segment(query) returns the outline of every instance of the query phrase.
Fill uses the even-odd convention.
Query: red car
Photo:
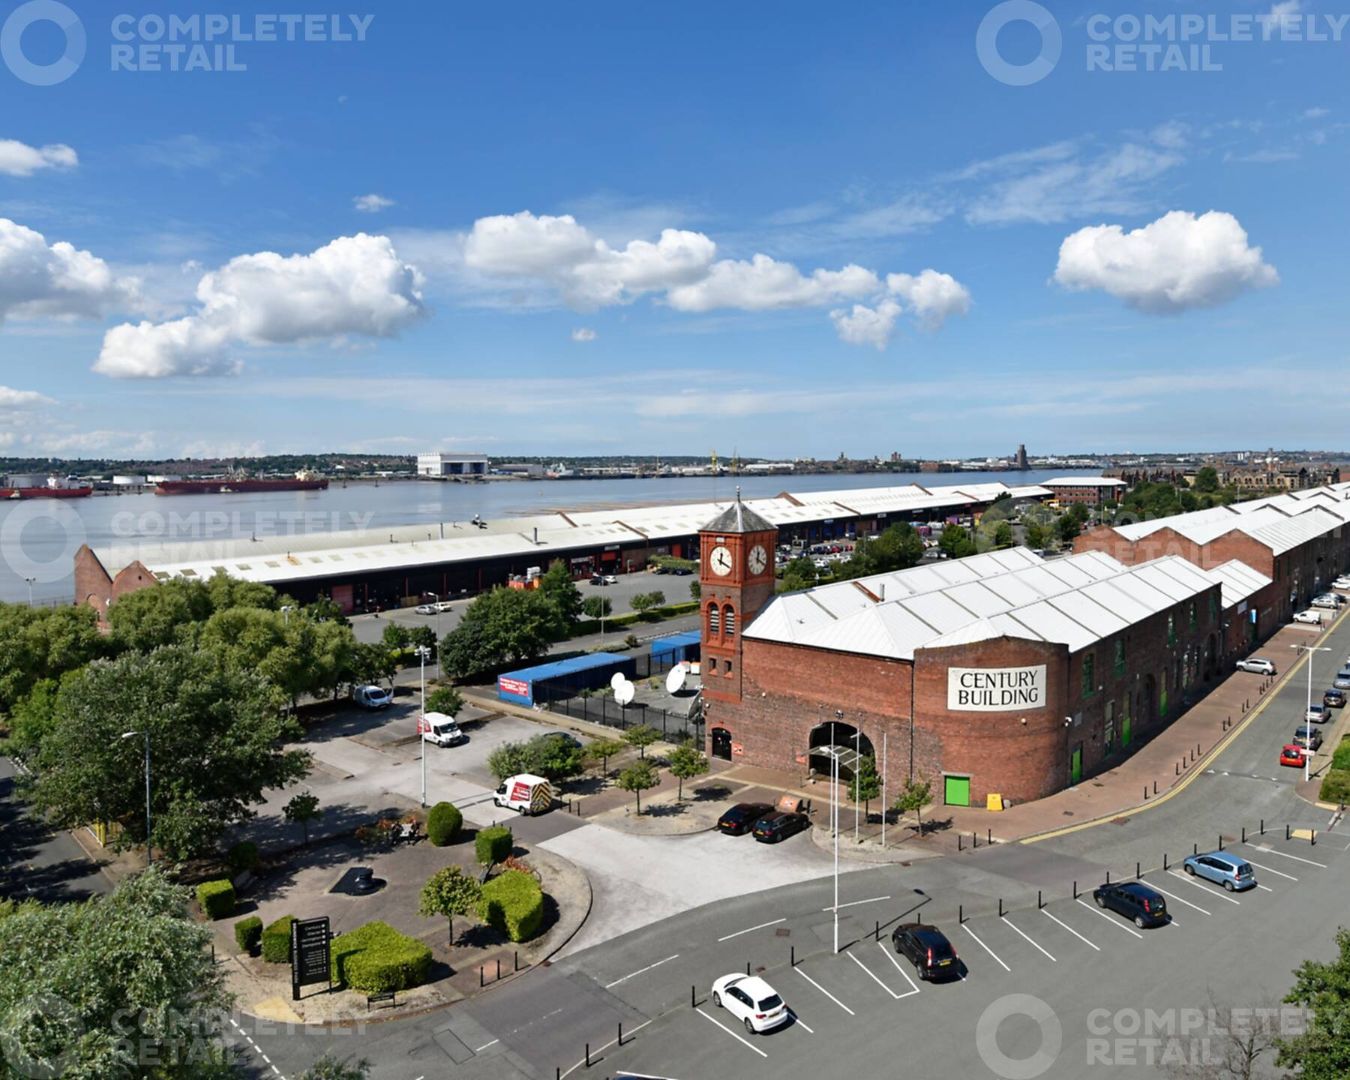
[[[1292,744],[1285,744],[1282,749],[1280,756],[1280,765],[1302,768],[1304,764],[1305,751],[1299,746]]]

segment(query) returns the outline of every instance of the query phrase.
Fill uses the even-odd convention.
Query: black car
[[[905,956],[913,963],[920,978],[927,980],[957,978],[961,976],[961,964],[954,948],[945,935],[934,926],[917,923],[906,923],[896,927],[892,934],[892,941],[897,953]]]
[[[765,843],[776,843],[810,827],[810,819],[806,814],[780,811],[772,811],[757,821],[753,828],[753,835],[756,840]]]
[[[772,805],[765,803],[739,803],[722,814],[717,823],[717,827],[720,831],[729,835],[739,836],[749,832],[758,821],[773,810]]]
[[[1343,690],[1333,688],[1325,691],[1323,697],[1323,705],[1328,708],[1341,708],[1345,707],[1347,699],[1346,694]]]
[[[1165,925],[1170,921],[1164,897],[1158,892],[1139,882],[1126,882],[1102,885],[1094,890],[1093,897],[1099,907],[1115,911],[1128,917],[1140,928],[1155,927]]]

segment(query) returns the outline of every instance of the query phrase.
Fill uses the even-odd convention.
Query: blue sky
[[[212,6],[71,3],[88,40],[84,62],[60,84],[34,87],[0,64],[0,453],[169,456],[341,449],[393,452],[454,448],[502,454],[679,453],[938,456],[1061,451],[1343,446],[1339,391],[1347,365],[1343,331],[1348,20],[1324,1],[1047,3],[1063,43],[1057,65],[1034,85],[1007,86],[981,64],[975,38],[993,3],[382,4],[356,10],[365,40],[245,41],[230,27],[209,44],[233,46],[232,71],[124,70],[153,61],[157,15],[208,13]],[[1137,17],[1216,16],[1181,44],[1208,47],[1204,71],[1089,70],[1089,46],[1125,65]],[[1007,64],[1032,62],[1043,38],[1029,23],[1012,21],[995,40]],[[32,64],[61,57],[67,36],[40,20],[17,39]],[[278,5],[230,4],[248,31]],[[1220,40],[1272,13],[1245,43]],[[325,5],[286,4],[285,10],[331,16]]]

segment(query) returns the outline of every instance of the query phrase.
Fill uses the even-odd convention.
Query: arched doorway
[[[723,727],[713,727],[710,732],[711,740],[711,752],[713,757],[730,761],[732,756],[732,742],[730,730]]]
[[[809,766],[818,775],[829,775],[832,770],[832,760],[838,758],[840,780],[846,782],[852,779],[859,757],[875,757],[872,742],[855,727],[842,721],[827,721],[816,726],[810,733],[808,746]]]

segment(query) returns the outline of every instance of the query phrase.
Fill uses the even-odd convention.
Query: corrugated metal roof
[[[631,661],[631,657],[601,652],[588,654],[538,665],[505,673],[500,677],[519,680],[523,682],[535,682],[599,668],[609,667]]]
[[[1042,481],[1042,486],[1049,488],[1086,487],[1107,487],[1111,488],[1127,486],[1124,481],[1116,478],[1110,478],[1102,476],[1064,476]]]

